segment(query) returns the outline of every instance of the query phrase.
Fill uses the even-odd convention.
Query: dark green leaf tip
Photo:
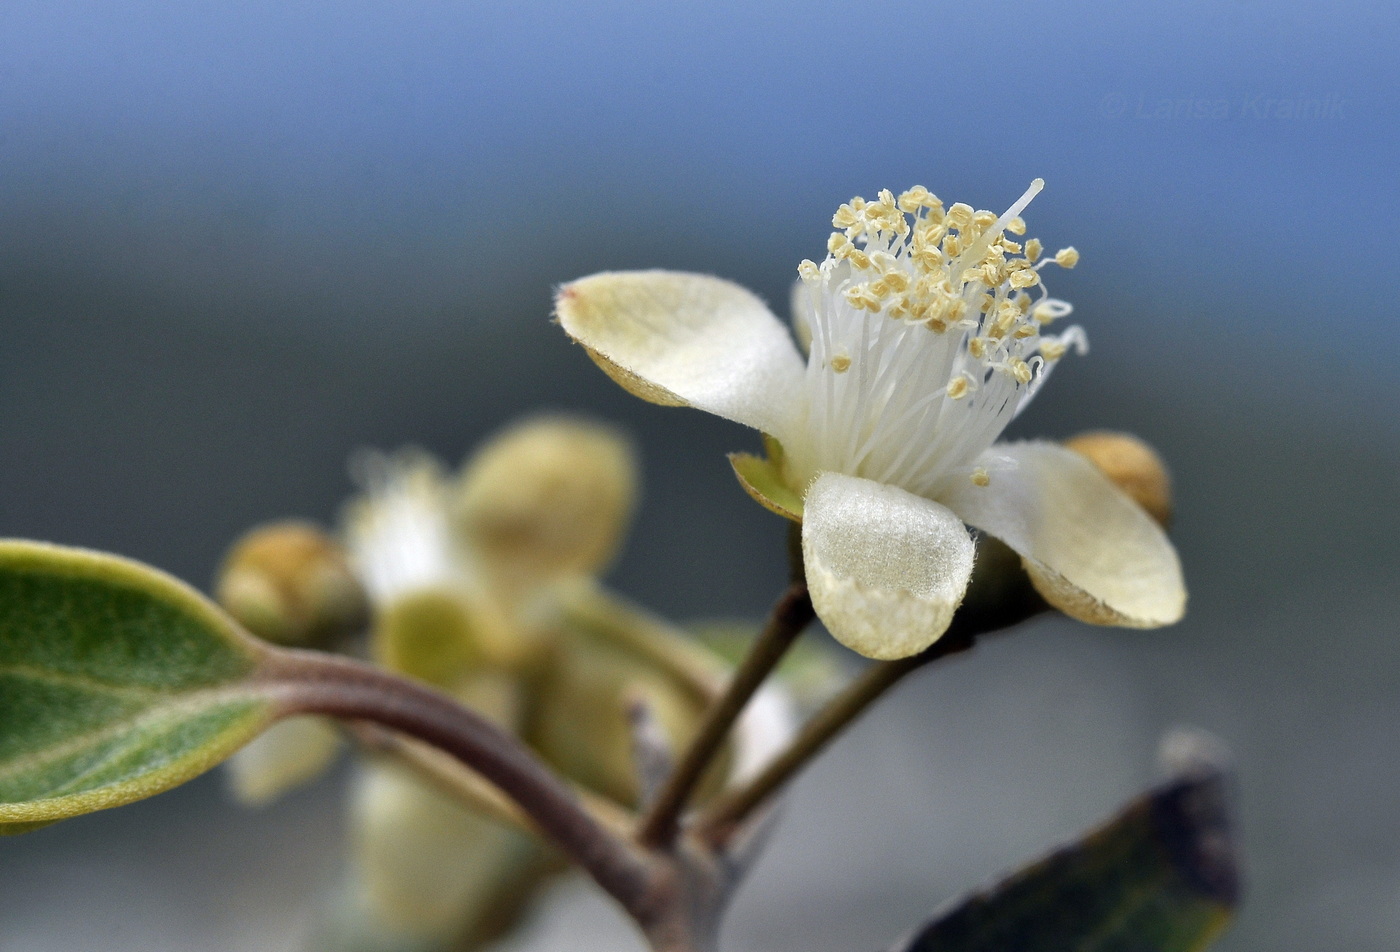
[[[1109,823],[991,887],[956,901],[894,948],[893,952],[1193,952],[1205,948],[1227,924],[1240,896],[1240,878],[1231,821],[1228,758],[1220,744],[1202,734],[1185,732],[1171,735],[1163,747],[1170,778],[1130,804]]]

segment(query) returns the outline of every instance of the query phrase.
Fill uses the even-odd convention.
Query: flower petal
[[[710,276],[667,271],[602,272],[562,286],[556,300],[556,314],[564,330],[587,349],[592,359],[629,392],[657,404],[693,406],[778,436],[792,431],[806,365],[786,328],[757,297],[738,285]]]
[[[961,520],[941,504],[875,481],[833,473],[819,474],[806,495],[802,531],[803,550],[808,584],[817,614],[838,641],[868,658],[893,659],[914,655],[936,641],[946,629],[963,597],[973,566],[974,544]]]
[[[1186,594],[1177,553],[1159,526],[1095,466],[1077,453],[1046,441],[995,445],[978,461],[992,473],[985,488],[963,480],[939,498],[968,523],[999,538],[1019,553],[1038,591],[1055,607],[1077,619],[1095,624],[1150,628],[1178,622],[1184,612]]]

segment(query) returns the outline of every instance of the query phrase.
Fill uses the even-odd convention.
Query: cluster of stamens
[[[1080,255],[1072,246],[1045,258],[1042,243],[1033,237],[1022,244],[1007,235],[1024,236],[1025,224],[1018,214],[1044,184],[1039,179],[1004,216],[958,203],[948,208],[922,185],[898,195],[883,189],[874,202],[856,197],[835,212],[826,261],[821,266],[803,260],[798,273],[810,285],[836,280],[838,292],[851,307],[923,327],[939,335],[954,331],[964,335],[966,352],[975,362],[1029,385],[1040,362],[1056,360],[1066,352],[1068,341],[1041,336],[1041,327],[1069,313],[1069,304],[1045,297],[1038,270],[1049,262],[1072,269]],[[958,400],[980,383],[972,374],[949,381],[947,395]],[[838,357],[829,363],[833,371],[842,373],[851,363]]]
[[[1047,256],[1040,241],[1026,238],[1021,212],[1044,186],[1039,179],[1001,216],[960,203],[947,207],[925,188],[915,187],[898,196],[883,190],[873,202],[856,197],[836,211],[824,263],[802,262],[804,335],[810,342],[806,379],[810,396],[804,437],[788,448],[793,478],[799,481],[822,471],[836,471],[897,485],[917,494],[937,494],[944,479],[957,473],[983,487],[993,473],[975,461],[1041,386],[1054,362],[1072,345],[1085,346],[1078,327],[1057,335],[1045,334],[1046,325],[1071,313],[1070,304],[1047,297],[1039,272],[1049,262],[1071,269],[1079,258],[1072,247]]]

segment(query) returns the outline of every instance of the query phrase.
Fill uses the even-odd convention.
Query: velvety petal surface
[[[817,614],[836,639],[859,654],[876,659],[896,659],[918,653],[942,636],[962,598],[973,567],[974,545],[961,519],[941,504],[872,480],[823,472],[807,491],[803,518],[802,539],[807,580]]]
[[[1173,624],[1184,614],[1186,594],[1178,556],[1159,525],[1083,456],[1046,441],[994,445],[979,461],[992,474],[985,488],[962,479],[939,497],[966,522],[1002,540],[1020,554],[1035,586],[1054,607],[1088,623],[1147,628]]]
[[[734,283],[706,275],[661,271],[599,273],[562,286],[555,301],[558,320],[566,332],[585,347],[598,364],[631,393],[658,404],[693,406],[780,437],[791,431],[799,406],[805,363],[786,328],[755,295]]]

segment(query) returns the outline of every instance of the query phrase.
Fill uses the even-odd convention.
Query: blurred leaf
[[[1179,734],[1169,738],[1164,754],[1173,768],[1171,779],[1132,803],[1106,825],[985,891],[960,899],[892,952],[1189,952],[1205,948],[1227,925],[1239,898],[1239,875],[1230,825],[1227,782],[1219,745],[1199,735]]]
[[[210,602],[180,582],[140,564],[99,553],[20,541],[0,541],[0,834],[21,833],[58,820],[139,800],[183,783],[222,761],[271,722],[274,708],[266,690],[250,681],[264,650]]]

